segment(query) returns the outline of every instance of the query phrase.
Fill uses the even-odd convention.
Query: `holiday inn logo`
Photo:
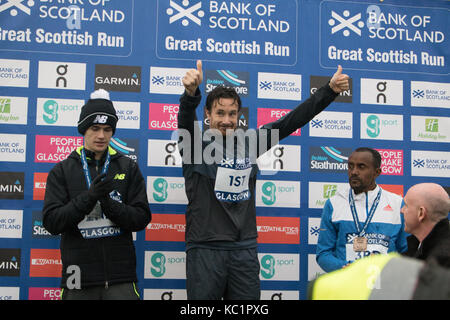
[[[434,118],[432,119],[425,119],[425,131],[430,132],[438,132],[439,127],[438,123],[438,119],[434,119]]]
[[[411,116],[411,140],[414,141],[437,142],[450,142],[450,117],[437,117]]]
[[[0,113],[2,113],[9,114],[11,111],[11,99],[7,98],[0,98]]]
[[[335,184],[325,184],[323,187],[323,197],[324,199],[328,199],[332,197],[336,194],[337,189],[337,185]]]

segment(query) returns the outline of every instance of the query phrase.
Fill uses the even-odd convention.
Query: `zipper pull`
[[[108,286],[108,281],[106,281],[105,284],[105,289],[108,289],[109,285]]]

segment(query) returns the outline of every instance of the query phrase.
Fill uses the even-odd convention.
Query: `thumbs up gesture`
[[[196,90],[203,80],[202,64],[202,60],[197,60],[197,62],[196,69],[190,69],[183,78],[182,81],[185,88],[187,94],[191,96],[195,96],[195,94]]]
[[[349,76],[346,74],[342,74],[342,69],[341,65],[339,65],[337,71],[336,71],[331,79],[329,84],[332,90],[336,93],[340,93],[344,91],[349,89]]]

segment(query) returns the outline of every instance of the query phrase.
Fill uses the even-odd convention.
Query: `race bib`
[[[250,176],[252,169],[250,162],[246,159],[234,161],[233,159],[229,160],[224,159],[221,164],[217,169],[215,184],[215,191],[216,197],[219,201],[236,202],[247,200],[250,198],[249,183]]]
[[[121,233],[121,229],[117,226],[110,220],[104,216],[103,211],[102,213],[100,202],[97,201],[95,206],[89,215],[86,215],[84,219],[78,224],[78,228],[80,232],[84,239],[89,239],[116,236]],[[109,196],[114,200],[122,202],[122,198],[119,192],[115,191],[112,191]]]
[[[353,250],[355,246],[353,242],[358,238],[356,234],[347,234],[346,253],[346,258],[347,262],[352,262],[359,259],[369,256],[372,254],[388,254],[389,243],[390,237],[383,234],[373,233],[369,233],[364,235],[367,240],[367,246],[365,250],[357,251]]]

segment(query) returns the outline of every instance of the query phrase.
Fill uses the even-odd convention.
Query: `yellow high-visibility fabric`
[[[321,276],[314,283],[312,295],[312,300],[368,300],[372,290],[376,284],[377,278],[386,264],[393,258],[399,256],[398,252],[388,254],[379,254],[370,256],[356,261],[347,267]]]

